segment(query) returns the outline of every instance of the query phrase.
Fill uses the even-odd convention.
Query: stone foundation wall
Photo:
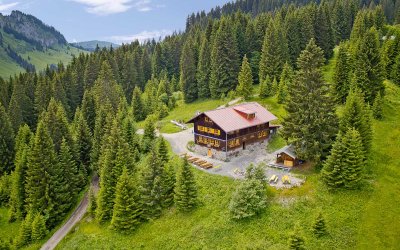
[[[202,146],[196,144],[194,147],[194,151],[199,154],[204,156],[208,156],[208,150],[211,149],[212,154],[212,158],[224,161],[228,161],[232,158],[235,157],[239,157],[239,156],[248,154],[256,150],[265,150],[268,140],[263,140],[265,141],[253,143],[248,145],[246,145],[246,149],[244,150],[241,148],[236,149],[232,151],[224,152],[226,151],[219,151],[212,148],[209,148]]]

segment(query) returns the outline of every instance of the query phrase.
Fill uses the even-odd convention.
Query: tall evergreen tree
[[[374,118],[378,119],[382,119],[383,115],[383,106],[384,100],[379,91],[374,101],[372,108],[373,113],[374,117]]]
[[[199,60],[197,68],[196,78],[198,87],[198,97],[201,98],[206,98],[210,97],[210,89],[209,84],[210,80],[211,60],[211,55],[210,42],[208,36],[203,36],[202,41],[200,48],[199,56]]]
[[[91,132],[93,133],[94,132],[96,117],[96,112],[95,101],[93,95],[90,91],[85,91],[82,101],[81,111],[83,115],[84,119],[89,127]]]
[[[196,182],[190,166],[187,160],[185,159],[182,164],[177,174],[177,177],[175,189],[175,203],[178,210],[186,212],[193,210],[197,206],[198,202],[197,198],[198,194]]]
[[[346,44],[341,44],[338,53],[334,71],[333,80],[333,90],[335,98],[338,103],[344,103],[349,92],[351,83],[351,69],[350,58],[348,50]]]
[[[41,240],[45,237],[47,233],[46,224],[44,216],[39,213],[37,213],[34,218],[32,222],[32,230],[31,237],[32,241],[37,241]]]
[[[344,136],[338,136],[338,137],[332,149],[331,154],[328,158],[324,166],[322,174],[324,180],[327,186],[332,189],[335,188],[341,188],[352,189],[360,187],[363,175],[363,168],[366,162],[365,159],[366,154],[362,144],[359,132],[355,129],[349,129]]]
[[[180,83],[183,93],[185,102],[188,103],[192,102],[197,99],[198,93],[198,89],[196,77],[196,62],[194,46],[192,41],[189,38],[184,44],[181,56],[180,67]]]
[[[19,231],[16,239],[15,246],[18,248],[20,248],[30,243],[31,241],[32,228],[33,216],[32,212],[31,212],[27,214],[27,215],[19,228]]]
[[[382,75],[383,69],[380,56],[379,45],[379,37],[378,33],[374,27],[365,33],[365,35],[358,41],[357,46],[355,52],[355,58],[354,73],[352,81],[352,86],[360,89],[364,94],[365,99],[368,103],[372,104],[378,92],[382,92],[384,88]]]
[[[287,59],[287,44],[285,38],[282,36],[283,30],[278,28],[278,21],[272,19],[269,23],[264,40],[260,64],[259,75],[260,82],[265,81],[268,75],[272,79],[280,77],[284,64]]]
[[[74,132],[75,146],[78,153],[78,162],[80,166],[80,169],[83,175],[87,175],[90,171],[90,167],[91,163],[90,154],[92,150],[92,134],[82,112],[78,108],[75,114],[75,130]]]
[[[35,99],[34,97],[35,103],[35,108],[37,116],[38,116],[44,111],[45,111],[49,103],[51,98],[53,95],[51,85],[49,80],[44,76],[40,75],[38,79],[38,80],[35,91]]]
[[[237,43],[228,19],[223,17],[220,21],[218,29],[215,34],[212,48],[211,49],[211,64],[210,87],[210,93],[213,98],[220,98],[222,94],[227,94],[231,90],[235,89],[237,84],[237,78],[239,70],[240,64],[240,60],[238,51],[237,47]]]
[[[153,147],[156,136],[155,132],[155,128],[154,124],[156,120],[154,116],[148,116],[145,121],[144,133],[142,139],[142,143],[143,151],[145,152],[149,152],[151,149]]]
[[[337,129],[337,123],[334,104],[329,95],[328,85],[324,82],[322,74],[322,67],[324,63],[323,51],[316,45],[313,38],[302,53],[298,60],[298,66],[299,70],[296,75],[296,79],[289,89],[289,99],[286,106],[287,114],[283,123],[282,135],[288,142],[293,144],[297,153],[300,158],[313,160],[317,162],[324,158],[329,151],[335,137]]]
[[[126,168],[124,168],[122,173],[119,179],[116,187],[115,202],[113,209],[113,214],[111,222],[111,226],[117,230],[122,231],[131,231],[135,229],[140,222],[141,213],[141,209],[139,199],[139,194],[130,177]]]
[[[272,83],[269,76],[267,76],[265,80],[260,82],[259,93],[259,97],[261,98],[265,98],[271,95],[272,89]]]
[[[133,116],[136,122],[137,121],[142,121],[145,117],[145,111],[143,106],[142,93],[140,89],[136,86],[133,92],[132,97],[131,105],[132,107]]]
[[[0,175],[3,175],[5,173],[9,173],[13,169],[14,151],[14,132],[9,118],[3,105],[0,102]]]
[[[339,129],[344,135],[348,129],[355,128],[360,134],[363,145],[366,152],[369,152],[371,146],[372,136],[372,129],[371,125],[372,121],[372,116],[371,111],[368,105],[364,101],[363,95],[360,90],[356,89],[355,90],[351,90],[347,98],[345,106],[340,120]]]
[[[287,63],[285,63],[280,79],[278,87],[277,94],[278,103],[280,103],[281,104],[286,102],[288,93],[288,86],[292,86],[291,85],[294,79],[294,73],[292,67]]]
[[[400,85],[400,52],[399,54],[396,58],[395,64],[394,64],[391,76],[394,82],[398,85]]]
[[[28,126],[26,125],[20,127],[16,139],[16,144],[15,146],[16,154],[14,162],[15,166],[15,170],[13,173],[12,185],[9,204],[10,208],[9,213],[9,221],[13,221],[16,219],[23,219],[26,214],[25,211],[25,179],[27,168],[27,157],[29,153],[29,147],[32,134]]]
[[[251,68],[246,55],[245,54],[242,64],[241,69],[239,73],[238,80],[239,84],[237,87],[237,94],[241,96],[246,100],[250,98],[252,96],[253,84],[253,79],[252,75]]]

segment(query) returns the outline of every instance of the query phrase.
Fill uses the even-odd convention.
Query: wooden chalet
[[[215,154],[220,154],[221,152],[225,152],[227,157],[229,152],[245,149],[252,144],[265,141],[268,137],[270,133],[270,122],[277,119],[275,116],[259,104],[255,102],[251,103],[246,103],[224,108],[203,112],[188,121],[188,123],[194,123],[194,140],[195,144],[207,149],[207,154],[210,158]]]
[[[294,167],[300,165],[301,161],[298,158],[294,150],[294,148],[292,145],[288,145],[281,149],[276,152],[277,156],[276,161],[276,163],[284,166],[285,167],[290,167],[288,168]]]

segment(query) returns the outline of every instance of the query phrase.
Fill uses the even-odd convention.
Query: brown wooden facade
[[[279,164],[281,164],[287,167],[294,167],[299,165],[300,163],[299,159],[295,157],[293,157],[284,152],[280,152],[277,156],[277,161],[275,161]]]
[[[226,151],[226,152],[240,148],[245,149],[247,145],[249,145],[257,142],[261,142],[267,139],[269,135],[269,122],[259,125],[241,129],[227,133],[211,120],[208,116],[203,113],[194,119],[194,130],[195,144],[221,151]]]

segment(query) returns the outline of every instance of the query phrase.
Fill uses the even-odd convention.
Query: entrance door
[[[244,151],[246,148],[246,142],[244,142],[242,143],[243,149]]]
[[[212,150],[210,149],[208,149],[208,155],[207,153],[208,157],[210,157],[211,159],[212,155]]]

